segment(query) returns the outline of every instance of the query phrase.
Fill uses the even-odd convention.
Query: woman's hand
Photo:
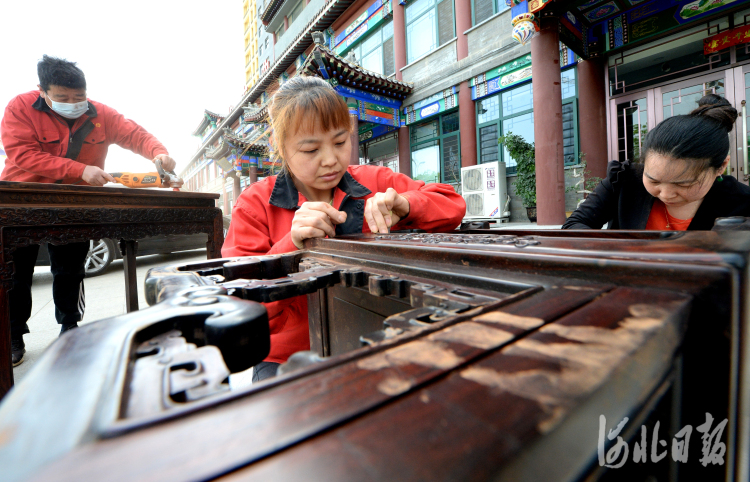
[[[335,225],[340,224],[346,221],[347,215],[345,212],[336,210],[334,207],[327,203],[321,202],[304,202],[295,213],[292,223],[291,232],[292,243],[299,249],[303,249],[303,241],[310,238],[335,237]]]
[[[377,193],[366,201],[364,212],[364,216],[372,233],[388,233],[390,228],[408,215],[410,211],[410,205],[407,197],[398,194],[396,190],[392,188],[388,188],[385,193]]]

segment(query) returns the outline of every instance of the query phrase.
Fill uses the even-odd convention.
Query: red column
[[[393,23],[394,33],[394,57],[396,80],[403,80],[401,69],[406,65],[406,40],[405,15],[404,6],[400,5],[397,0],[392,0]],[[410,152],[409,127],[399,127],[398,134],[399,172],[411,177],[411,163]]]
[[[468,80],[460,83],[459,96],[460,139],[461,159],[461,167],[476,165],[477,161],[476,120],[474,102],[471,97],[471,91]]]
[[[240,176],[236,171],[233,177],[233,205],[232,210],[237,200],[241,193],[241,183]]]
[[[399,172],[410,177],[412,176],[411,166],[410,149],[409,128],[405,126],[398,129],[398,143],[399,165]]]
[[[538,37],[532,39],[531,47],[535,145],[536,165],[537,219],[538,225],[562,225],[565,221],[565,197],[561,86],[561,75],[559,61],[559,38],[556,19],[544,19]]]
[[[578,63],[578,89],[583,95],[579,95],[579,113],[580,151],[585,154],[585,159],[590,176],[605,177],[608,159],[607,135],[606,100],[605,65],[601,60],[588,60]]]
[[[352,146],[351,153],[350,161],[350,165],[359,165],[359,145],[358,122],[358,117],[355,115],[350,115],[350,121],[352,125],[352,130],[350,136]]]
[[[406,49],[405,7],[399,4],[397,0],[392,0],[393,24],[394,33],[393,37],[394,41],[394,52],[395,74],[397,80],[403,80],[401,69],[406,66],[407,62]]]
[[[224,209],[223,211],[225,215],[229,215],[230,213],[228,194],[226,187],[226,185],[227,177],[224,177],[222,187],[223,203]]]
[[[457,45],[457,60],[460,60],[468,56],[468,36],[463,33],[472,27],[471,12],[471,0],[455,0],[455,5]]]

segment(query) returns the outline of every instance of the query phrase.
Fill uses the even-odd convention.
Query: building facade
[[[445,182],[461,190],[461,168],[494,161],[504,162],[512,221],[527,221],[525,208],[514,194],[515,162],[497,139],[511,132],[537,144],[537,190],[542,224],[560,224],[582,196],[572,175],[581,176],[580,161],[585,158],[592,175],[603,177],[608,159],[636,157],[643,134],[664,116],[664,106],[657,103],[662,83],[678,94],[669,106],[677,114],[688,108],[689,102],[679,103],[687,91],[722,90],[737,99],[744,70],[734,70],[746,60],[745,44],[709,54],[702,53],[703,39],[746,25],[741,2],[714,1],[726,6],[709,9],[699,2],[679,2],[685,11],[701,10],[682,25],[655,34],[665,36],[661,43],[635,41],[646,26],[616,15],[635,5],[660,5],[668,0],[632,1],[534,0],[531,10],[526,2],[485,0],[268,0],[259,8],[263,29],[273,37],[274,59],[220,125],[236,131],[246,108],[261,109],[281,82],[304,70],[309,74],[325,76],[348,101],[353,119],[358,121],[356,149],[351,162],[383,165],[426,182]],[[553,13],[553,7],[566,9],[553,29],[563,31],[552,39],[543,28],[524,46],[514,38],[513,17],[532,11],[537,4]],[[221,130],[214,130],[191,160],[191,166],[206,161],[206,149],[220,141]],[[670,11],[650,23],[671,26]],[[680,83],[700,74],[709,76],[697,83]],[[549,124],[554,121],[554,144],[549,144]],[[343,69],[325,73],[334,63]],[[261,160],[257,175],[266,174]],[[554,217],[547,214],[554,203]],[[734,153],[734,169],[740,169]],[[720,14],[728,9],[739,13]]]

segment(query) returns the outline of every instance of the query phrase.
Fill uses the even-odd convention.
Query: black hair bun
[[[729,133],[733,128],[738,116],[737,110],[724,98],[716,94],[708,94],[698,101],[698,107],[689,114],[692,116],[702,116],[710,118],[720,123]]]

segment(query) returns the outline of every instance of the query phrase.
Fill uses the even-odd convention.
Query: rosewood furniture
[[[150,270],[146,282],[147,309],[83,326],[55,342],[0,407],[0,464],[7,480],[479,480],[538,481],[616,479],[747,480],[750,401],[747,337],[750,233],[741,229],[745,221],[729,219],[710,232],[544,231],[472,231],[445,234],[399,233],[310,240],[305,250],[283,255],[222,259]],[[235,391],[228,386],[227,376],[262,361],[269,349],[266,312],[258,302],[276,301],[307,294],[311,351],[294,354],[276,378]],[[725,446],[720,463],[700,464],[707,411],[714,418],[710,448]],[[693,438],[674,450],[678,431],[690,424]],[[630,446],[624,468],[607,470],[602,464],[617,465],[623,444]],[[647,462],[631,462],[641,448]],[[714,430],[724,418],[727,422],[724,432]],[[652,454],[668,454],[658,463]],[[680,461],[681,446],[689,459]]]
[[[127,311],[138,310],[135,254],[137,249],[136,239],[154,235],[208,233],[208,258],[219,258],[223,239],[222,213],[215,205],[216,194],[97,187],[32,183],[22,183],[2,181],[0,185],[0,400],[13,385],[8,306],[8,291],[12,288],[13,264],[12,257],[16,248],[44,242],[62,244],[105,238],[119,239],[124,261],[126,299]]]

